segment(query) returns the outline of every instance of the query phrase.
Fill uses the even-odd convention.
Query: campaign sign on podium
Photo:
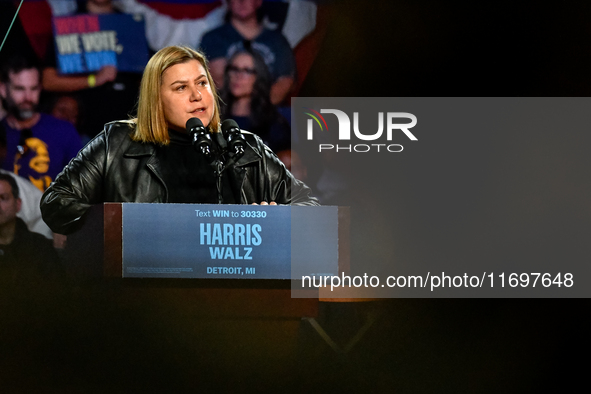
[[[122,204],[122,236],[123,242],[122,277],[278,279],[297,279],[304,275],[313,275],[319,273],[338,274],[338,207],[254,206],[248,205],[170,204],[130,204]]]

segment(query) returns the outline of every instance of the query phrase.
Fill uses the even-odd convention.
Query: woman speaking
[[[172,46],[161,49],[148,62],[142,78],[136,120],[108,122],[102,132],[84,147],[59,175],[43,195],[41,206],[43,219],[55,233],[67,234],[79,228],[84,214],[93,204],[108,202],[175,203],[215,203],[222,199],[224,203],[247,204],[278,204],[319,205],[307,186],[294,178],[267,146],[255,135],[245,132],[244,153],[223,174],[220,185],[208,158],[194,149],[191,136],[185,129],[188,119],[198,118],[214,144],[213,150],[223,150],[224,142],[221,136],[218,98],[204,55],[187,47]]]

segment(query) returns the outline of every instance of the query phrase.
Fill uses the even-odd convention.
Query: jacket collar
[[[154,144],[137,142],[136,143],[132,143],[124,153],[124,157],[137,157],[154,155],[156,150]]]
[[[124,153],[124,157],[134,157],[151,156],[155,156],[156,152],[155,145],[148,143],[132,143]],[[262,158],[261,154],[256,150],[246,141],[246,146],[244,155],[236,162],[236,165],[242,166],[261,160]]]
[[[126,158],[149,157],[146,165],[151,172],[156,176],[164,188],[164,201],[168,201],[168,190],[163,178],[161,171],[160,159],[156,153],[157,153],[155,145],[150,143],[132,142],[123,155]]]
[[[260,161],[262,158],[261,154],[256,150],[247,142],[246,143],[245,152],[243,156],[237,161],[236,160],[236,165],[241,166],[242,166],[258,161]]]

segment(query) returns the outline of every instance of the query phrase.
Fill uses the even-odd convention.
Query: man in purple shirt
[[[32,62],[24,57],[16,55],[7,60],[0,70],[0,95],[2,99],[2,103],[7,112],[7,116],[2,121],[2,125],[5,130],[5,156],[0,158],[2,168],[30,180],[36,186],[43,192],[63,168],[77,153],[81,147],[79,135],[71,124],[38,111],[39,98],[41,91],[41,76],[40,69]]]

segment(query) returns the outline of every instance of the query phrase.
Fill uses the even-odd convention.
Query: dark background
[[[586,149],[591,141],[587,132],[559,129],[551,133],[525,129],[520,135],[474,134],[469,142],[456,144],[461,136],[448,125],[445,136],[433,136],[435,144],[420,137],[415,147],[412,142],[404,157],[372,159],[379,176],[363,175],[352,183],[365,190],[350,193],[356,207],[364,213],[356,219],[352,208],[352,259],[363,265],[364,259],[388,260],[421,258],[442,260],[442,270],[459,263],[479,269],[479,257],[488,261],[493,254],[505,270],[519,269],[521,263],[551,258],[557,271],[566,263],[588,264],[590,253],[587,240],[591,234],[589,211],[591,165]],[[300,95],[322,97],[561,97],[590,96],[590,6],[563,3],[467,2],[406,1],[374,2],[343,1],[338,4],[322,48]],[[381,386],[412,392],[542,392],[566,389],[581,380],[580,370],[590,346],[583,329],[588,300],[508,299],[439,300],[388,300],[391,329],[378,340],[383,362],[361,370],[376,372],[392,385]],[[464,200],[462,212],[449,211],[458,206],[457,198]],[[409,335],[397,337],[409,325]],[[464,248],[452,248],[460,243],[465,236]],[[355,245],[356,240],[363,239],[363,245]]]
[[[591,13],[589,5],[560,2],[544,5],[528,2],[521,3],[500,1],[470,4],[466,2],[408,1],[366,2],[345,0],[333,2],[330,24],[326,40],[303,90],[300,96],[417,96],[588,96],[591,79],[588,72],[590,53],[588,18]]]

